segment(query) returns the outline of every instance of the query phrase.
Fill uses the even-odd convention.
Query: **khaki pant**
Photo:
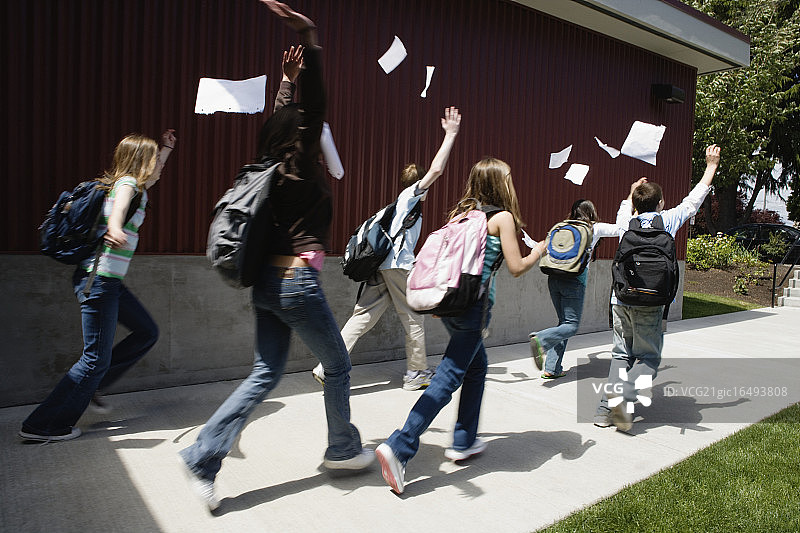
[[[342,329],[341,333],[349,354],[359,338],[374,326],[388,307],[391,299],[406,334],[406,353],[408,370],[423,370],[427,369],[423,315],[417,313],[409,307],[406,298],[406,288],[409,271],[404,269],[387,269],[378,271],[375,277],[367,282],[350,318]]]

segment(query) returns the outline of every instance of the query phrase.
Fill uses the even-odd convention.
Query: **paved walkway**
[[[479,433],[490,443],[484,455],[459,465],[444,459],[454,417],[454,404],[448,406],[423,436],[419,454],[408,464],[406,493],[398,497],[384,484],[377,466],[357,476],[332,476],[320,466],[326,438],[322,391],[307,372],[287,375],[271,397],[259,407],[226,461],[216,482],[223,501],[216,517],[211,515],[190,495],[177,462],[176,452],[193,441],[203,423],[239,382],[223,382],[110,396],[116,411],[104,418],[88,413],[78,424],[86,433],[75,441],[46,445],[21,443],[15,434],[31,406],[0,409],[0,466],[0,530],[12,532],[336,532],[479,531],[530,532],[545,526],[685,458],[692,453],[785,406],[800,401],[800,394],[791,387],[778,404],[762,404],[756,399],[729,401],[724,406],[732,422],[708,422],[723,411],[716,405],[665,398],[666,382],[675,391],[683,380],[698,376],[690,359],[716,357],[724,369],[734,360],[753,363],[753,358],[783,358],[789,374],[797,365],[800,342],[800,309],[766,309],[671,323],[664,350],[665,362],[653,388],[653,405],[671,406],[669,422],[648,423],[646,409],[630,434],[595,427],[578,416],[578,390],[585,390],[591,377],[607,372],[611,332],[580,335],[571,340],[565,366],[571,368],[567,377],[549,382],[539,379],[524,344],[489,349],[490,367]],[[400,390],[403,361],[356,366],[352,373],[352,413],[366,445],[373,448],[401,424],[420,393]],[[575,370],[579,358],[587,358],[595,373]],[[622,449],[627,462],[617,464]],[[756,386],[768,385],[761,374]]]

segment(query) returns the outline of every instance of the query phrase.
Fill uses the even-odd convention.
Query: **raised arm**
[[[419,185],[419,189],[428,189],[442,173],[448,159],[456,137],[460,129],[461,115],[456,107],[445,108],[445,115],[441,120],[442,127],[445,132],[445,136],[443,142],[434,158],[428,171],[420,181]]]
[[[522,256],[519,246],[519,242],[517,236],[517,230],[513,216],[509,211],[502,211],[491,218],[488,223],[488,231],[490,235],[499,236],[501,240],[501,246],[505,262],[508,269],[512,276],[519,277],[532,268],[541,258],[545,252],[545,242],[541,240],[527,256]]]
[[[303,61],[302,56],[303,46],[300,45],[297,47],[292,46],[288,51],[283,51],[282,68],[283,75],[275,101],[274,106],[273,113],[285,106],[293,101],[296,85],[296,81],[302,67]]]
[[[161,136],[161,141],[159,150],[157,156],[155,169],[152,175],[144,185],[148,189],[154,185],[160,178],[161,173],[168,158],[174,148],[177,141],[174,129],[167,129]]]

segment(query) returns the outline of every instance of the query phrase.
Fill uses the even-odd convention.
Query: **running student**
[[[429,386],[414,405],[402,429],[396,431],[376,449],[385,481],[398,494],[403,492],[406,464],[418,451],[421,436],[444,406],[448,404],[454,392],[461,387],[458,413],[453,436],[453,445],[445,451],[445,457],[454,461],[464,460],[485,450],[487,443],[477,437],[478,423],[488,363],[483,341],[483,327],[489,324],[491,307],[494,301],[494,283],[487,292],[488,308],[484,322],[484,300],[480,300],[461,316],[441,318],[451,337],[446,351]],[[537,263],[544,252],[545,243],[541,242],[526,256],[522,256],[519,248],[518,235],[523,225],[509,166],[503,161],[493,158],[485,158],[471,168],[464,196],[448,216],[451,220],[482,205],[502,208],[489,219],[483,273],[484,282],[489,278],[492,265],[501,250],[509,272],[516,277],[521,276]]]
[[[608,397],[604,394],[597,408],[593,423],[601,428],[613,425],[624,432],[631,429],[633,421],[625,406],[629,402],[636,402],[636,391],[633,386],[639,376],[656,377],[661,358],[663,343],[662,321],[664,306],[637,306],[620,303],[614,295],[612,299],[613,333],[612,358],[609,371],[608,382],[613,387],[621,386],[623,402],[612,408],[608,407]],[[638,218],[643,228],[652,227],[653,219],[660,214],[665,230],[674,237],[682,225],[697,212],[709,191],[720,160],[720,148],[712,144],[705,150],[706,168],[700,181],[679,205],[665,211],[662,189],[659,185],[642,180],[632,191],[631,198],[632,208],[619,209],[625,215],[616,222],[624,229],[628,229],[631,216]],[[627,382],[620,378],[620,369],[627,372]]]
[[[552,275],[548,275],[548,288],[558,319],[558,325],[530,334],[530,343],[532,355],[537,368],[544,371],[541,377],[545,379],[556,379],[566,375],[562,367],[562,363],[568,339],[576,334],[580,324],[587,280],[589,263],[578,277]],[[619,225],[599,222],[595,205],[590,200],[580,199],[574,202],[570,211],[569,219],[583,221],[593,225],[593,236],[591,244],[586,251],[589,257],[600,239],[606,237],[621,237],[623,230]],[[621,202],[617,216],[617,220],[627,220],[630,216],[630,195],[627,201]],[[631,185],[631,193],[636,186],[647,180],[643,178]]]
[[[323,464],[327,469],[362,470],[373,462],[375,453],[362,447],[359,431],[350,421],[350,359],[319,282],[332,216],[332,199],[320,158],[320,138],[326,106],[321,67],[321,52],[314,23],[305,16],[276,1],[260,0],[297,33],[303,46],[302,69],[299,51],[293,48],[283,54],[283,76],[274,111],[259,133],[258,161],[280,161],[270,198],[275,219],[284,233],[268,250],[270,254],[251,292],[256,320],[255,357],[252,372],[207,421],[194,444],[179,453],[188,471],[193,490],[212,512],[220,503],[214,491],[214,482],[224,459],[244,427],[250,414],[277,384],[284,370],[293,330],[325,366],[327,374],[324,395],[328,434]],[[298,74],[303,100],[300,104],[290,103]]]
[[[148,352],[158,339],[158,327],[145,308],[123,283],[130,263],[138,244],[138,232],[145,218],[148,196],[146,191],[159,180],[163,167],[176,142],[173,129],[162,133],[160,149],[155,140],[139,134],[130,134],[119,142],[114,152],[112,166],[99,180],[108,192],[102,208],[101,230],[106,229],[96,271],[88,296],[84,293],[95,259],[94,254],[76,268],[72,280],[74,292],[80,305],[84,347],[81,357],[70,369],[50,394],[26,419],[19,434],[23,439],[35,441],[63,441],[80,437],[81,430],[74,426],[88,406],[100,414],[108,413],[110,408],[102,393]],[[131,332],[117,344],[113,344],[118,322]],[[132,216],[124,222],[135,197],[138,203]]]
[[[427,364],[423,316],[409,308],[406,299],[407,278],[415,259],[414,250],[419,239],[422,223],[421,215],[413,226],[395,240],[392,251],[380,266],[375,276],[367,281],[350,318],[340,331],[349,354],[359,338],[376,324],[391,302],[394,306],[406,334],[405,340],[407,364],[407,370],[403,378],[403,389],[411,391],[426,387],[430,384],[432,373]],[[389,234],[395,237],[401,229],[404,219],[419,202],[425,200],[428,190],[442,173],[459,130],[461,117],[456,107],[446,108],[441,122],[445,137],[427,172],[415,164],[408,164],[400,173],[400,184],[403,189],[397,198],[395,214],[391,223]],[[320,383],[324,383],[325,373],[321,362],[313,371],[314,376]]]

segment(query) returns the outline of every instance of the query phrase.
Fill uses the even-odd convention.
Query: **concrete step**
[[[788,287],[791,288],[800,288],[800,278],[790,278],[788,281]]]
[[[787,288],[783,288],[783,296],[786,297],[793,297],[800,298],[800,287],[791,287]]]
[[[795,307],[800,308],[800,297],[795,296],[793,297],[782,296],[778,298],[777,306]]]

